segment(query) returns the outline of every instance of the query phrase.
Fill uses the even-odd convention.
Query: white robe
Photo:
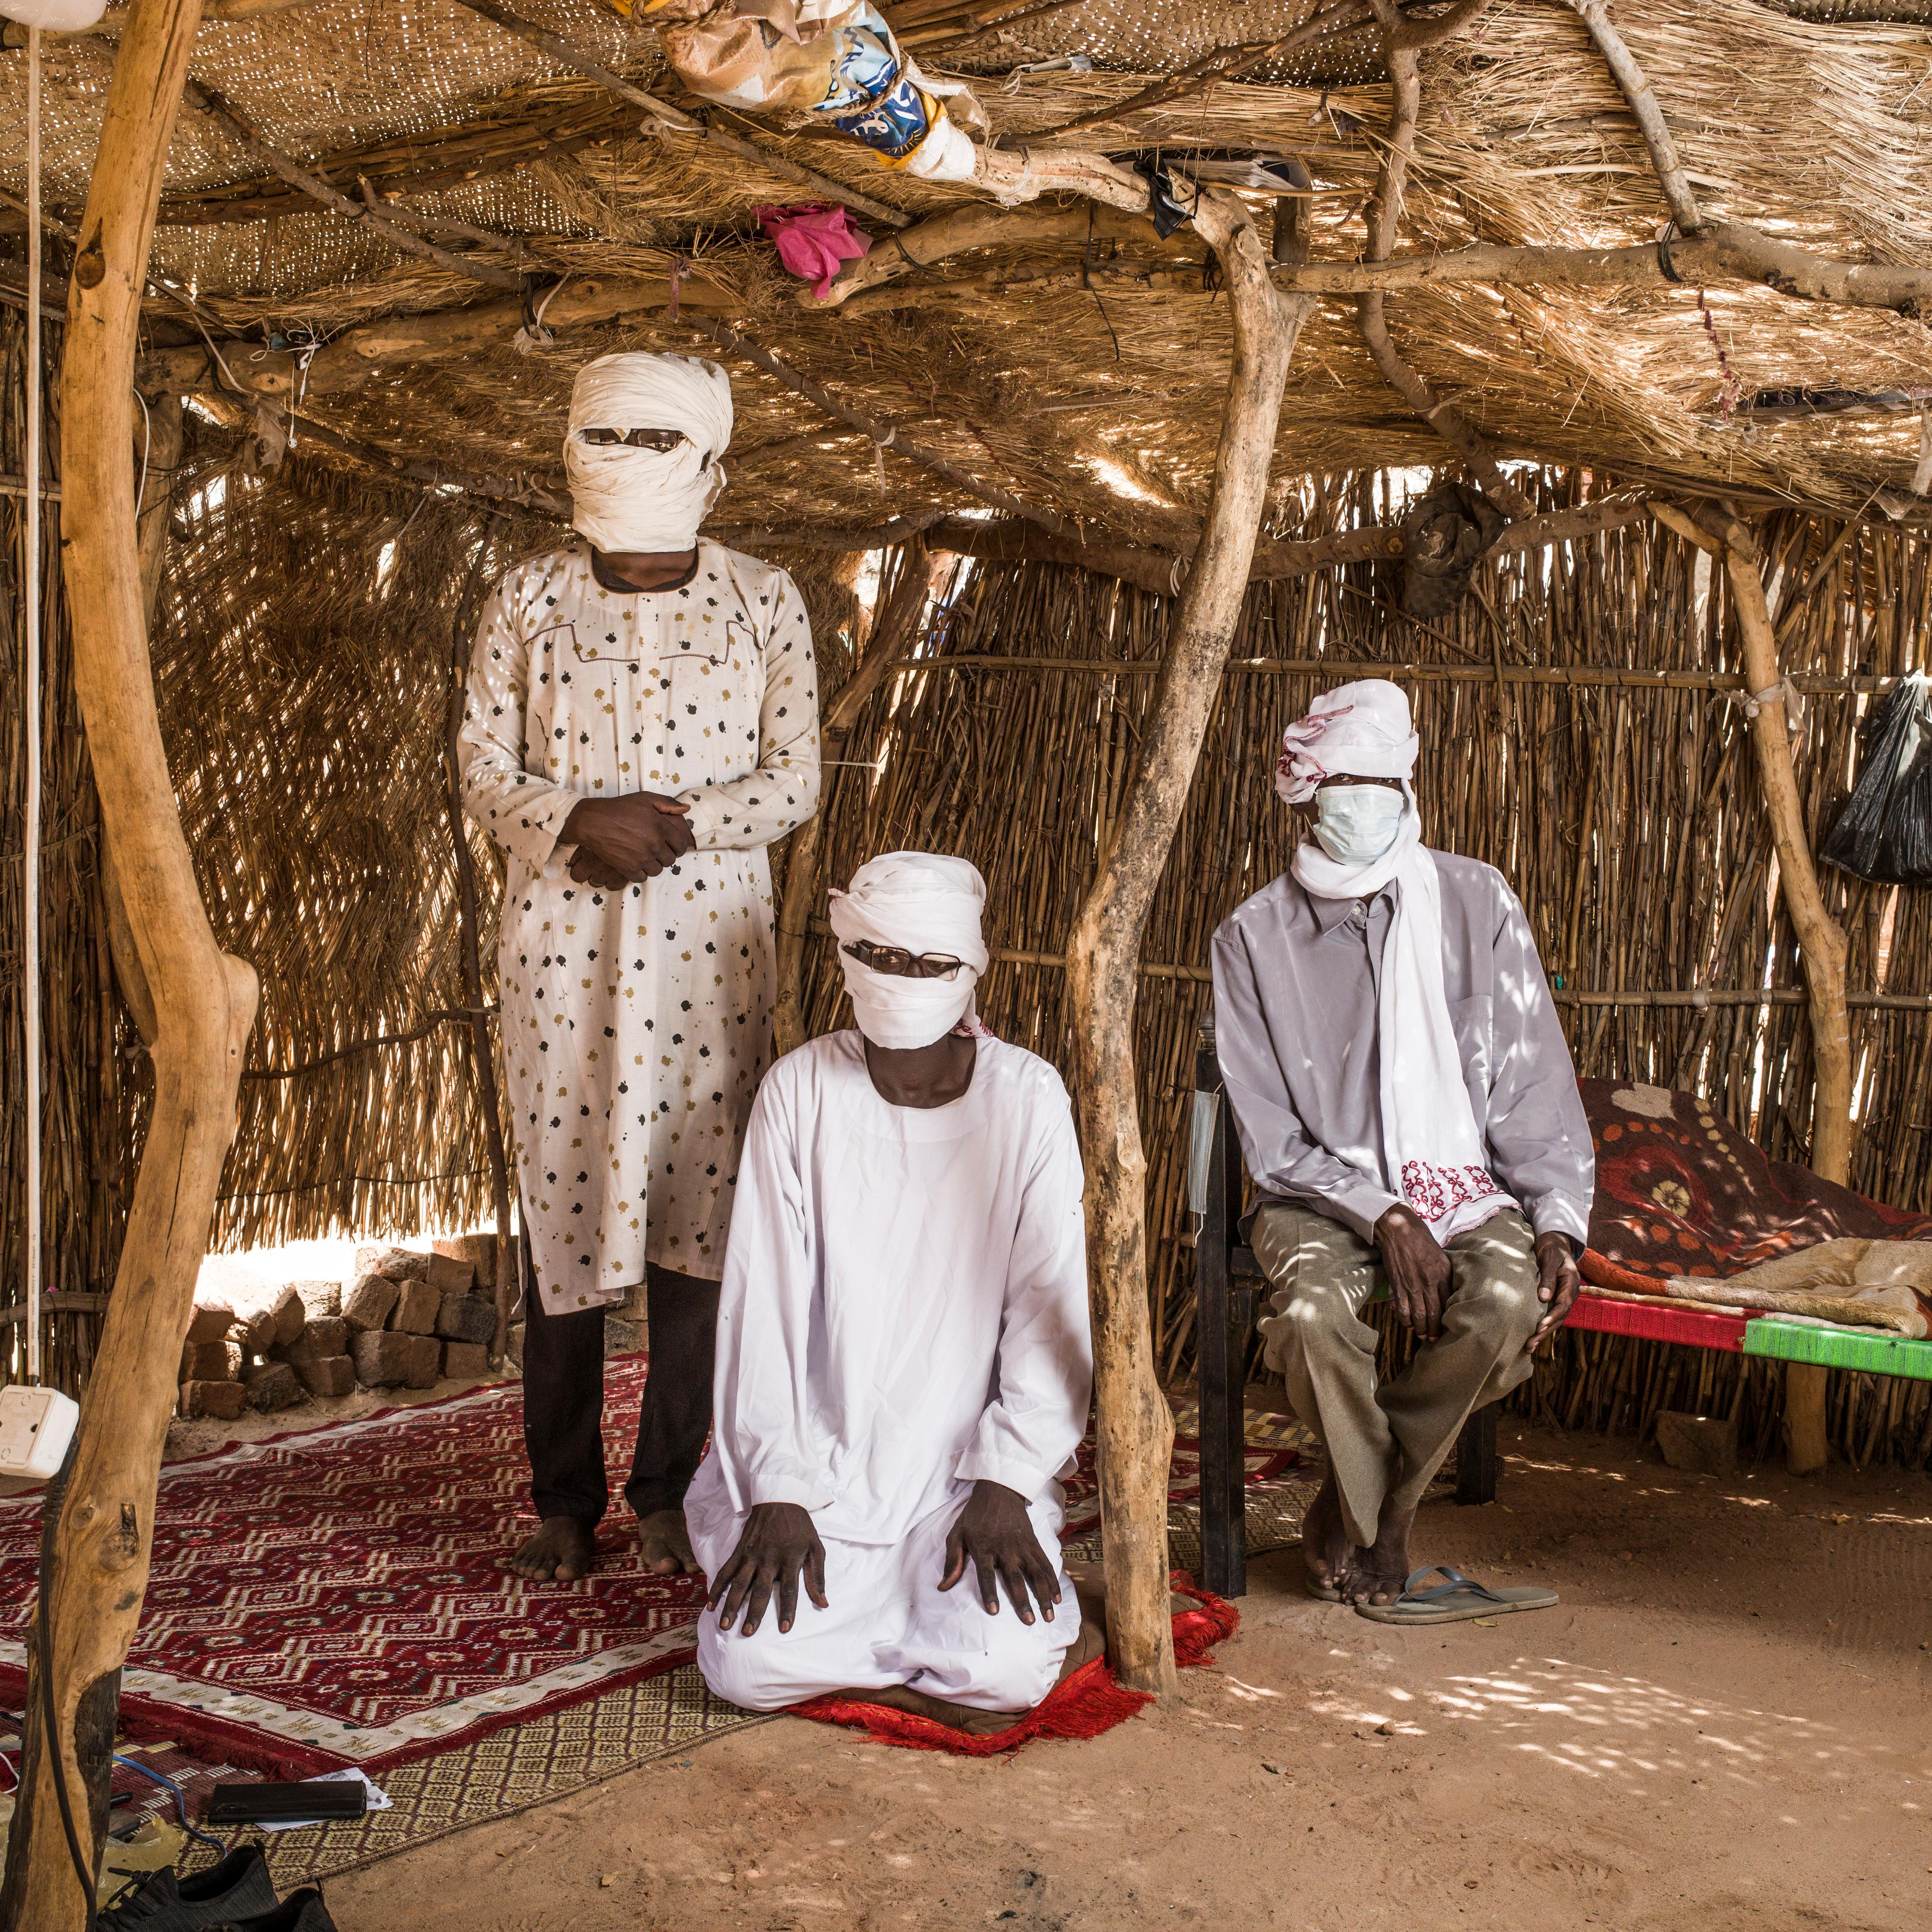
[[[720,1274],[742,1128],[769,1054],[776,971],[767,845],[815,811],[819,791],[817,680],[808,619],[800,595],[785,572],[700,538],[695,578],[685,587],[645,594],[608,591],[596,583],[584,542],[511,569],[484,608],[476,633],[460,745],[465,808],[507,854],[499,952],[501,1027],[520,1196],[547,1312],[620,1303],[650,1263],[711,1280]],[[579,800],[651,790],[687,800],[696,849],[653,879],[614,893],[573,884],[559,833]]]
[[[946,1534],[978,1479],[993,1480],[1027,1498],[1036,1536],[1058,1570],[1064,1476],[1087,1425],[1092,1374],[1079,1154],[1064,1086],[1048,1064],[1014,1045],[981,1037],[968,1092],[944,1107],[923,1110],[889,1105],[873,1088],[856,1031],[814,1040],[774,1065],[760,1090],[747,1136],[719,1306],[713,1440],[686,1501],[686,1520],[700,1565],[715,1576],[734,1550],[748,1511],[758,1503],[794,1502],[810,1510],[826,1551],[827,1610],[802,1596],[793,1631],[780,1634],[776,1607],[750,1639],[700,1618],[698,1659],[715,1692],[751,1708],[775,1708],[828,1689],[904,1684],[983,1708],[1023,1708],[1049,1690],[1080,1619],[1064,1570],[1055,1619],[1023,1627],[1007,1600],[988,1618],[970,1576],[947,1594],[938,1592]]]

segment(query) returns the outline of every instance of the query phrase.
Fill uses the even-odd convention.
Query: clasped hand
[[[719,1629],[728,1632],[743,1612],[741,1634],[750,1636],[759,1628],[776,1594],[779,1630],[789,1631],[796,1619],[800,1577],[814,1605],[826,1609],[825,1550],[808,1511],[798,1504],[757,1504],[749,1513],[736,1547],[712,1583],[706,1606],[717,1611]],[[1024,1498],[1001,1484],[979,1480],[949,1534],[940,1590],[955,1588],[972,1563],[982,1606],[988,1615],[998,1613],[998,1585],[1002,1582],[1022,1624],[1034,1623],[1034,1603],[1048,1622],[1062,1598],[1056,1572],[1035,1534]]]
[[[1424,1222],[1409,1208],[1397,1204],[1384,1211],[1376,1224],[1374,1234],[1388,1279],[1395,1318],[1424,1341],[1438,1340],[1453,1275],[1449,1257]],[[1539,1272],[1538,1297],[1546,1309],[1525,1346],[1532,1352],[1566,1321],[1582,1282],[1567,1236],[1547,1231],[1537,1236],[1534,1246]]]
[[[658,874],[695,847],[688,818],[688,802],[647,792],[638,792],[609,799],[583,799],[573,807],[559,841],[576,846],[567,870],[574,882],[616,891]]]

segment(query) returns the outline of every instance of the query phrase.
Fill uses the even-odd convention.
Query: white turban
[[[1409,781],[1420,748],[1406,696],[1397,686],[1384,680],[1372,680],[1349,683],[1317,697],[1306,716],[1286,728],[1276,768],[1276,787],[1280,797],[1291,806],[1311,798],[1322,779],[1336,773]]]
[[[928,1046],[974,1016],[974,988],[989,960],[980,924],[986,887],[976,868],[964,860],[918,852],[897,852],[876,857],[854,872],[848,890],[830,893],[830,925],[841,946],[840,959],[861,1032],[880,1046],[902,1049]],[[878,972],[843,951],[845,944],[860,941],[904,950],[916,956],[935,953],[959,958],[964,969],[952,980],[917,979]]]
[[[598,550],[610,553],[682,551],[692,548],[702,519],[724,484],[724,472],[718,460],[729,445],[734,422],[730,382],[724,370],[709,360],[653,353],[619,352],[597,358],[580,369],[574,386],[564,453],[576,527]],[[686,439],[668,452],[584,442],[578,432],[591,428],[676,430]]]

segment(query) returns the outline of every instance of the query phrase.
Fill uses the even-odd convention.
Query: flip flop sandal
[[[1402,1594],[1391,1604],[1358,1604],[1357,1613],[1372,1620],[1391,1624],[1429,1624],[1466,1620],[1554,1606],[1559,1600],[1557,1592],[1536,1586],[1492,1589],[1470,1579],[1450,1564],[1437,1564],[1418,1569],[1406,1579]],[[1424,1589],[1417,1588],[1421,1580],[1438,1572],[1448,1581]]]
[[[1338,1603],[1342,1600],[1340,1591],[1334,1586],[1324,1586],[1316,1583],[1312,1576],[1304,1576],[1304,1587],[1307,1595],[1312,1599],[1326,1603]]]

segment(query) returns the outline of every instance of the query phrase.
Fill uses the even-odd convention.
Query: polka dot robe
[[[695,577],[681,589],[626,594],[600,586],[584,542],[512,568],[484,607],[476,638],[461,741],[464,806],[507,854],[499,960],[503,1054],[515,1133],[517,1179],[546,1312],[619,1304],[650,1262],[708,1280],[720,1276],[742,1132],[769,1054],[776,982],[772,901],[766,847],[815,811],[820,785],[816,677],[807,613],[786,572],[700,538]],[[654,791],[686,800],[697,848],[656,878],[616,893],[574,884],[559,834],[579,799]]]

